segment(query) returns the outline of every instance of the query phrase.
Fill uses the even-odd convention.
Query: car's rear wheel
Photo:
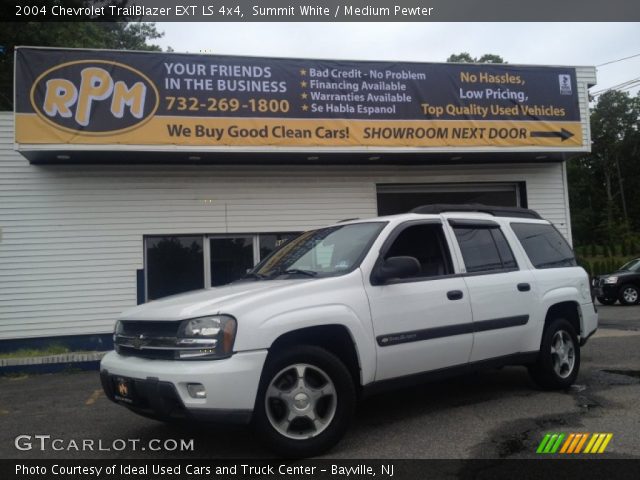
[[[626,305],[634,305],[640,303],[640,291],[638,287],[632,284],[625,284],[620,288],[619,293],[619,299],[621,304]]]
[[[557,389],[566,388],[573,384],[578,375],[580,364],[580,348],[575,328],[565,319],[559,318],[550,322],[543,334],[540,351],[537,362],[529,368],[529,372],[536,383],[544,389]]]
[[[615,298],[603,297],[599,297],[601,296],[597,297],[598,302],[604,305],[613,305],[616,301],[616,299]]]
[[[266,445],[280,455],[291,457],[304,457],[317,455],[327,450],[337,443],[346,431],[356,403],[356,394],[353,380],[348,370],[339,358],[326,350],[315,346],[299,346],[286,351],[269,359],[263,373],[257,399],[255,421],[256,428],[265,441]]]

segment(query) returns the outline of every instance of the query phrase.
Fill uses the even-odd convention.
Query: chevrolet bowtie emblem
[[[135,348],[140,349],[143,344],[144,344],[145,336],[144,334],[140,334],[138,337],[133,339],[132,346]]]

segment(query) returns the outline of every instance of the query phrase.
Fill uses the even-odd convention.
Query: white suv
[[[532,210],[514,208],[433,205],[416,209],[411,213],[364,220],[351,220],[301,234],[261,262],[243,279],[226,286],[183,294],[145,304],[123,313],[114,333],[115,351],[103,357],[100,376],[107,396],[137,413],[158,419],[189,418],[228,422],[253,423],[270,448],[286,456],[312,456],[332,447],[345,433],[358,397],[387,388],[481,368],[515,364],[526,365],[537,384],[544,388],[565,388],[575,381],[580,366],[580,348],[598,327],[586,272],[577,266],[571,249],[559,232]]]

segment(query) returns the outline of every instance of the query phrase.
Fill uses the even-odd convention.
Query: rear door
[[[420,262],[421,271],[411,278],[395,279],[381,285],[373,285],[370,278],[365,283],[370,305],[376,341],[377,357],[376,381],[467,363],[469,359],[473,340],[471,312],[465,279],[455,275],[450,253],[441,221],[407,221],[394,230],[383,247],[378,262],[393,256],[412,256]]]
[[[531,312],[536,311],[536,293],[532,273],[528,270],[521,270],[499,223],[492,220],[451,219],[448,222],[454,233],[464,266],[465,273],[464,280],[468,289],[474,323],[474,339],[470,362],[504,356],[525,351],[530,333],[535,327],[531,317]]]

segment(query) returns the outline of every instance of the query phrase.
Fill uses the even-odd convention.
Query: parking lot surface
[[[330,458],[383,459],[421,458],[532,458],[545,432],[604,432],[614,434],[604,455],[615,458],[640,458],[640,307],[599,306],[600,330],[582,350],[582,367],[576,384],[566,391],[546,392],[536,389],[523,367],[511,367],[408,388],[371,397],[360,404],[346,438],[326,455]],[[62,374],[22,376],[0,378],[0,458],[143,458],[263,458],[272,456],[258,442],[249,427],[231,427],[204,425],[169,425],[140,417],[109,401],[103,396],[97,372],[71,372]]]

